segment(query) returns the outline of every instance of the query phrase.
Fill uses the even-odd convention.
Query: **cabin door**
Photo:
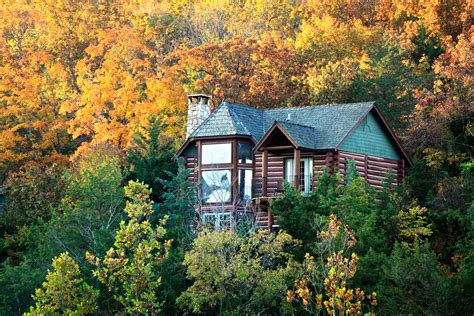
[[[312,187],[313,165],[313,158],[301,158],[300,161],[300,178],[299,180],[300,188],[303,192],[308,193],[311,191]],[[293,183],[294,177],[294,159],[285,159],[285,180],[289,182],[289,183]]]

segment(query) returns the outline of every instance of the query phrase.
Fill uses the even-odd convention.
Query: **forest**
[[[155,315],[159,314],[254,315],[468,315],[474,312],[474,198],[473,2],[468,0],[0,0],[0,315]],[[326,171],[318,180],[318,185],[308,197],[289,186],[271,206],[280,223],[280,231],[256,230],[244,223],[233,230],[213,230],[198,224],[195,217],[196,189],[188,184],[188,172],[174,156],[185,139],[187,102],[186,94],[203,93],[212,96],[213,108],[224,100],[264,108],[375,101],[414,162],[402,185],[374,191],[354,169],[346,182]]]

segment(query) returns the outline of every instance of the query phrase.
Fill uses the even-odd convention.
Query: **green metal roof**
[[[213,136],[247,135],[252,137],[258,142],[269,128],[271,128],[275,121],[302,147],[312,149],[328,149],[335,148],[352,129],[374,106],[374,102],[356,103],[332,105],[326,105],[271,109],[257,109],[239,104],[224,102],[190,135],[190,138]]]

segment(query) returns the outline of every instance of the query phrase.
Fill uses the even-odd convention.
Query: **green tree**
[[[64,187],[65,183],[62,177],[64,171],[64,167],[56,164],[48,165],[38,162],[31,162],[25,165],[17,172],[10,174],[4,184],[6,191],[6,210],[0,214],[0,227],[3,232],[14,235],[19,227],[27,226],[37,221],[42,220],[48,221],[51,218],[52,208],[57,206],[60,202],[64,194]]]
[[[45,233],[49,240],[48,244],[63,251],[68,251],[79,264],[84,264],[84,252],[88,251],[102,255],[113,243],[115,232],[122,216],[123,202],[123,193],[122,182],[124,177],[118,155],[114,148],[106,145],[93,147],[81,156],[64,176],[66,184],[65,196],[56,210],[55,215],[48,224]]]
[[[98,268],[93,274],[113,293],[113,297],[125,308],[125,312],[131,314],[137,313],[158,315],[163,305],[158,301],[156,292],[161,282],[160,265],[167,255],[171,244],[171,240],[163,240],[166,231],[163,226],[166,222],[167,216],[163,219],[160,226],[154,227],[150,223],[149,218],[153,211],[152,204],[150,200],[151,189],[143,183],[130,181],[125,189],[125,196],[129,199],[124,210],[128,216],[128,222],[122,221],[115,237],[114,245],[110,248],[102,259],[89,252],[87,254],[87,260]]]
[[[456,309],[459,314],[469,313],[474,307],[474,303],[471,298],[474,297],[474,203],[472,203],[467,214],[467,219],[469,222],[469,231],[466,237],[460,240],[457,247],[458,252],[455,257],[455,261],[458,266],[450,281],[451,281],[451,285],[450,300],[456,300],[461,304]]]
[[[151,116],[146,127],[138,130],[134,136],[127,152],[127,158],[130,165],[130,173],[129,177],[131,180],[142,181],[149,185],[152,190],[151,196],[153,201],[160,202],[163,200],[163,183],[159,180],[171,180],[173,175],[177,170],[177,165],[174,159],[173,160],[176,151],[174,139],[162,133],[167,130],[168,125],[160,118],[155,116]]]
[[[163,198],[163,202],[158,204],[159,209],[156,213],[163,218],[164,215],[168,216],[167,227],[167,236],[173,240],[175,245],[178,244],[185,248],[190,247],[191,241],[195,238],[195,233],[193,227],[195,223],[196,212],[195,211],[195,206],[197,195],[197,188],[192,186],[189,181],[189,177],[191,170],[185,168],[183,160],[179,159],[178,163],[179,167],[176,174],[172,174],[167,170],[168,176],[173,177],[169,180],[164,180],[160,179],[164,191],[162,194]]]
[[[59,256],[54,258],[52,264],[54,271],[48,271],[46,278],[42,288],[36,289],[34,297],[35,303],[35,307],[31,307],[30,312],[26,315],[33,315],[44,314],[48,315],[55,314],[78,315],[84,315],[93,313],[97,307],[95,301],[99,293],[81,279],[79,267],[75,261],[67,253],[63,253]]]
[[[55,164],[49,165],[39,162],[31,162],[25,165],[17,172],[10,175],[5,182],[7,202],[7,212],[11,212],[15,214],[14,218],[15,222],[19,227],[24,224],[28,225],[39,218],[47,220],[51,217],[50,207],[58,204],[63,194],[64,182],[61,177],[65,167]]]
[[[406,314],[408,313],[416,315],[421,314],[448,314],[447,308],[449,305],[447,297],[447,279],[441,272],[436,254],[431,251],[427,243],[422,244],[416,243],[412,247],[408,248],[397,244],[394,248],[393,252],[383,266],[384,274],[379,286],[380,288],[380,302],[382,307],[386,314]]]
[[[10,315],[21,314],[28,311],[30,306],[34,303],[32,296],[36,288],[41,286],[44,277],[47,272],[47,268],[51,262],[50,255],[45,259],[36,255],[30,255],[28,250],[28,253],[23,255],[20,262],[14,264],[8,259],[4,261],[0,267],[0,288],[3,288],[0,292],[0,308],[5,315]]]
[[[184,263],[187,268],[188,277],[193,283],[178,299],[178,304],[187,311],[194,313],[231,314],[266,313],[278,313],[287,289],[286,280],[292,274],[291,256],[288,252],[287,248],[296,244],[295,240],[285,232],[274,234],[266,230],[262,230],[251,233],[249,237],[241,237],[235,232],[230,230],[220,231],[205,231],[199,234],[193,243],[193,249],[186,253]]]
[[[177,297],[191,285],[190,281],[186,279],[186,268],[183,263],[185,252],[189,250],[195,237],[196,212],[194,207],[196,199],[196,189],[189,184],[188,177],[191,171],[184,168],[183,161],[180,159],[178,163],[180,167],[171,180],[161,180],[164,190],[162,203],[155,204],[156,210],[153,215],[153,219],[168,216],[166,228],[166,238],[173,240],[173,247],[169,250],[169,255],[163,262],[161,266],[162,283],[158,295],[158,299],[164,302],[163,313],[168,314],[180,314],[176,301]]]
[[[337,195],[336,189],[338,184],[338,175],[330,175],[325,168],[322,175],[317,180],[317,185],[309,195],[304,195],[287,183],[283,195],[274,200],[270,207],[277,218],[281,228],[295,238],[302,241],[307,245],[316,237],[317,225],[321,220],[329,215],[331,209],[333,209],[336,201]]]
[[[319,315],[325,311],[328,315],[345,314],[349,315],[362,313],[364,300],[368,298],[370,305],[376,305],[376,293],[367,295],[359,288],[351,289],[348,283],[355,275],[359,258],[355,253],[351,253],[349,257],[346,256],[349,250],[356,244],[356,240],[352,232],[334,215],[330,215],[330,219],[326,230],[319,231],[316,243],[317,254],[313,256],[307,253],[301,267],[299,278],[295,280],[294,289],[288,291],[287,298],[288,302],[296,301],[300,302],[303,309],[313,315]]]
[[[385,240],[385,232],[381,231],[378,226],[380,209],[376,199],[376,194],[374,189],[369,185],[367,181],[358,174],[354,161],[350,161],[347,168],[348,172],[345,176],[344,182],[341,181],[337,184],[335,200],[330,211],[336,215],[354,232],[358,239],[355,251],[362,256],[372,247],[378,251],[383,250],[386,245]]]

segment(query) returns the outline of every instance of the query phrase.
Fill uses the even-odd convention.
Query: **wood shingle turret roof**
[[[335,148],[351,130],[374,106],[374,102],[299,107],[270,109],[257,109],[236,103],[223,102],[188,138],[194,138],[212,136],[246,135],[254,138],[257,143],[276,121],[288,132],[301,147],[313,149],[324,149]]]

